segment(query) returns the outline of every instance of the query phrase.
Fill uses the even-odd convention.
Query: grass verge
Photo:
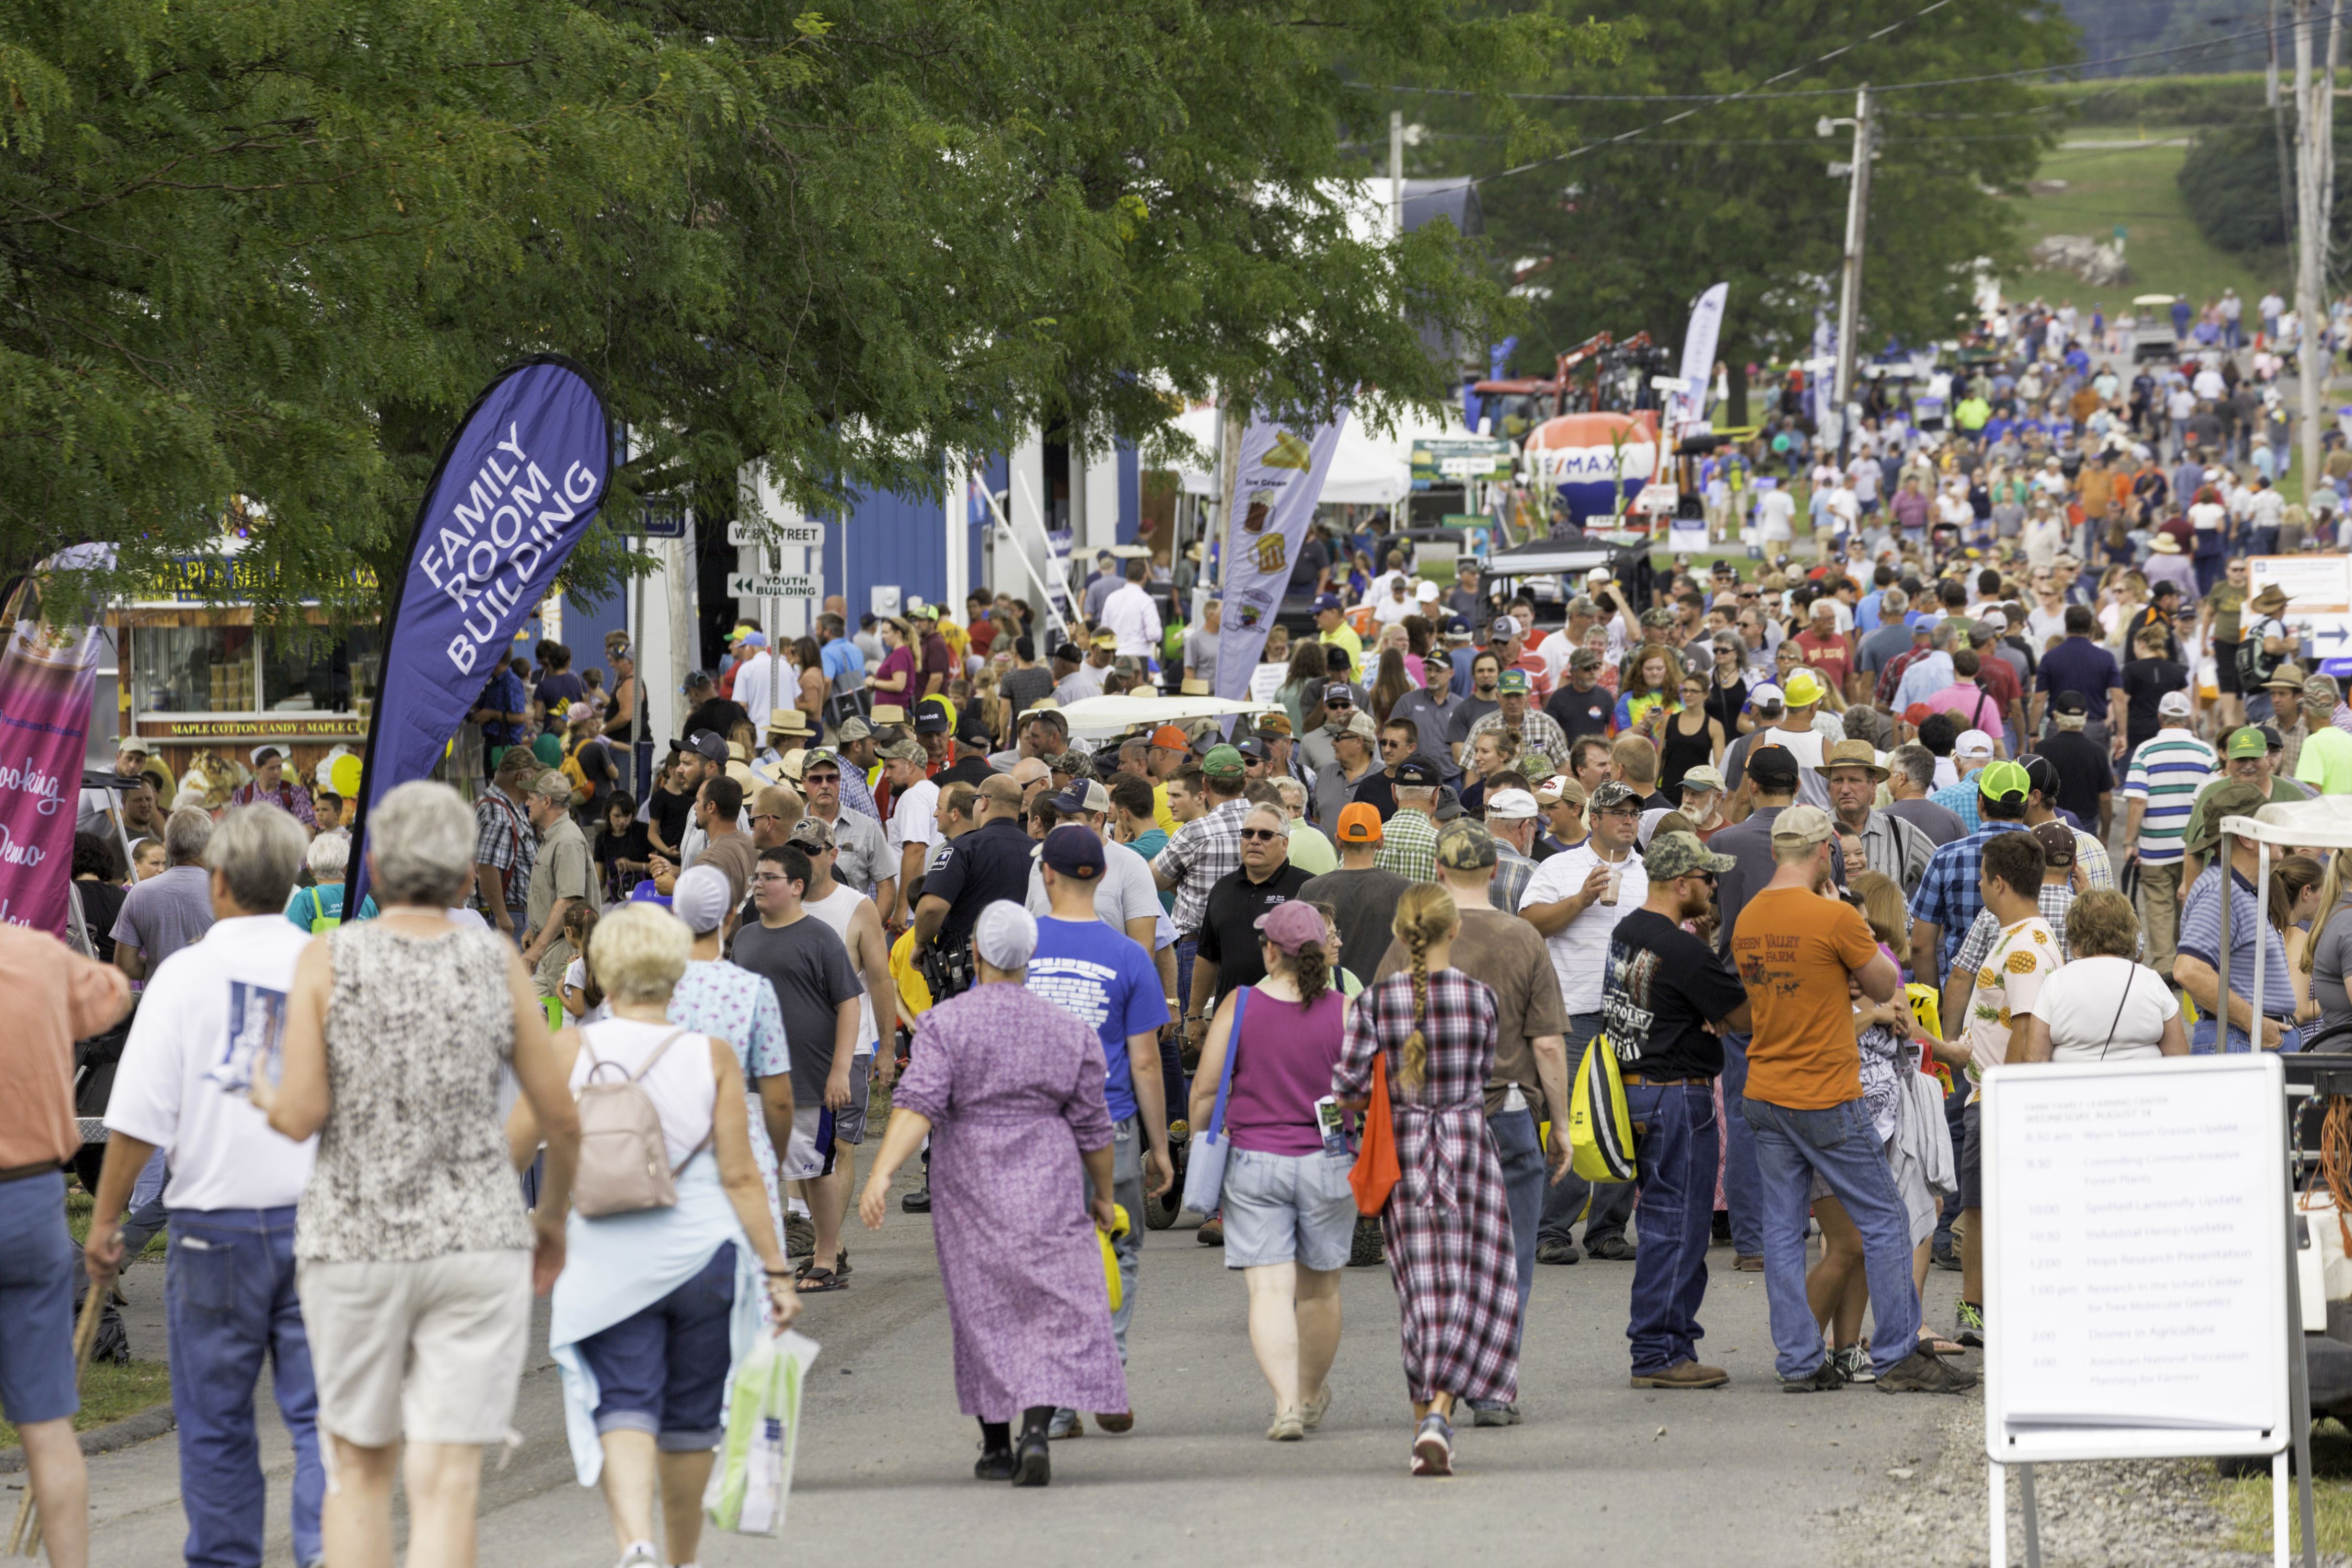
[[[133,1360],[124,1364],[96,1363],[85,1370],[81,1384],[81,1407],[73,1423],[79,1432],[116,1422],[171,1400],[169,1368],[161,1362]],[[14,1447],[19,1444],[16,1426],[0,1420],[0,1447]]]
[[[2352,1431],[2335,1420],[2326,1420],[2315,1426],[2312,1441],[2315,1517],[2320,1551],[2330,1553],[2352,1552]],[[2236,1480],[2215,1479],[2213,1501],[2236,1530],[2231,1544],[2240,1551],[2268,1552],[2272,1546],[2272,1484],[2266,1472],[2260,1477]],[[2301,1542],[2299,1509],[2290,1504],[2290,1526],[2296,1550]]]

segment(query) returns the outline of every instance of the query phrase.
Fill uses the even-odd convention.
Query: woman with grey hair
[[[321,934],[341,925],[351,843],[348,831],[331,828],[311,840],[305,859],[313,880],[309,887],[298,887],[290,896],[286,908],[287,918],[299,927],[313,934]],[[362,896],[358,920],[372,919],[379,912],[373,895]]]
[[[313,939],[299,963],[288,1008],[280,1083],[257,1073],[252,1095],[277,1131],[298,1141],[318,1135],[317,1161],[299,1208],[295,1244],[298,1287],[317,1381],[317,1422],[332,1445],[322,1527],[328,1560],[340,1563],[388,1563],[393,1469],[402,1464],[410,1505],[410,1555],[419,1561],[471,1562],[482,1446],[507,1439],[528,1342],[532,1289],[548,1289],[563,1265],[565,1213],[578,1146],[578,1120],[530,979],[511,944],[449,920],[474,872],[474,815],[448,785],[419,781],[391,790],[371,813],[364,849],[383,914]],[[547,1143],[545,1175],[535,1222],[509,1163],[499,1103],[502,1077],[510,1066]]]
[[[634,902],[600,920],[589,940],[589,963],[612,998],[613,1017],[557,1034],[552,1051],[576,1096],[599,1084],[633,1083],[652,1104],[675,1190],[674,1204],[570,1217],[566,1267],[552,1293],[548,1343],[561,1373],[567,1426],[580,1485],[603,1484],[623,1568],[694,1563],[699,1547],[703,1495],[722,1429],[730,1372],[767,1322],[779,1330],[793,1322],[800,1304],[754,1158],[738,1048],[724,1037],[680,1026],[668,1012],[695,941],[685,921],[650,903]],[[513,1163],[527,1165],[539,1144],[531,1109],[518,1104],[509,1130]],[[656,1490],[660,1495],[667,1556],[652,1540]],[[698,896],[698,867],[680,877],[679,889]]]
[[[858,1210],[868,1229],[881,1228],[895,1173],[929,1136],[934,1227],[952,1330],[957,1392],[963,1413],[979,1420],[983,1441],[975,1477],[1040,1487],[1051,1480],[1046,1428],[1056,1408],[1124,1412],[1131,1407],[1112,1331],[1097,1231],[1114,1226],[1112,1128],[1105,1098],[1106,1061],[1093,1028],[1025,986],[1025,968],[1037,942],[1037,921],[1020,905],[1002,900],[982,910],[972,936],[978,979],[969,990],[925,1013],[919,1045],[893,1095],[893,1113]],[[1010,1426],[1016,1414],[1023,1421],[1016,1451]]]

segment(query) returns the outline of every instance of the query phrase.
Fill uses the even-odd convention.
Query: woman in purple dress
[[[1024,987],[1024,969],[1037,939],[1036,921],[1017,904],[1000,900],[984,910],[972,933],[979,983],[926,1014],[873,1171],[861,1196],[860,1215],[869,1230],[882,1226],[892,1177],[929,1135],[935,1235],[952,1329],[960,1407],[981,1423],[980,1479],[1044,1486],[1050,1479],[1046,1428],[1055,1408],[1125,1411],[1129,1401],[1113,1335],[1097,1232],[1112,1225],[1112,1128],[1104,1097],[1105,1061],[1094,1031]],[[1087,1208],[1075,1203],[1081,1164],[1094,1195]],[[1009,1425],[1016,1412],[1023,1420],[1016,1450]]]
[[[1369,1099],[1375,1057],[1385,1061],[1401,1177],[1381,1214],[1387,1258],[1400,1301],[1402,1359],[1417,1426],[1411,1464],[1413,1475],[1451,1475],[1451,1413],[1457,1400],[1515,1402],[1517,1285],[1507,1197],[1497,1153],[1484,1113],[1483,1090],[1491,1075],[1496,1035],[1496,1000],[1490,988],[1449,964],[1460,915],[1446,890],[1433,883],[1417,883],[1400,898],[1392,930],[1411,951],[1411,968],[1363,990],[1350,1009],[1339,1063],[1333,1072],[1334,1094],[1343,1106],[1360,1110]]]

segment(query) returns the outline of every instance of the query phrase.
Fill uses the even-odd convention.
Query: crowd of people
[[[1274,697],[1244,721],[1071,726],[1074,702],[1213,679],[1217,621],[1113,557],[1075,592],[1067,626],[1004,595],[850,626],[835,605],[782,647],[746,622],[719,669],[688,681],[677,735],[633,794],[634,667],[614,647],[609,698],[548,647],[535,683],[502,662],[478,711],[487,778],[392,790],[365,824],[372,902],[341,907],[352,837],[314,795],[268,778],[217,812],[129,792],[120,809],[163,864],[134,879],[96,833],[76,840],[71,946],[0,929],[0,970],[29,1024],[5,1048],[26,1090],[0,1120],[0,1217],[20,1272],[0,1373],[57,1562],[82,1560],[61,1164],[76,1163],[94,1202],[82,1269],[101,1289],[162,1229],[190,1561],[257,1562],[265,1525],[252,1395],[264,1358],[299,1457],[291,1499],[298,1560],[388,1563],[393,1470],[404,1468],[413,1538],[469,1551],[479,1452],[509,1426],[535,1289],[547,1289],[576,1474],[604,1488],[622,1566],[692,1561],[729,1370],[758,1333],[856,1284],[845,1220],[929,1214],[953,1330],[955,1397],[981,1429],[981,1478],[1044,1485],[1056,1437],[1136,1426],[1124,1363],[1151,1318],[1141,1238],[1177,1212],[1177,1180],[1213,1144],[1223,1163],[1197,1235],[1237,1273],[1276,1442],[1302,1441],[1330,1417],[1341,1268],[1386,1265],[1397,1295],[1413,1474],[1451,1473],[1456,1426],[1518,1424],[1520,1350],[1538,1268],[1625,1262],[1631,1386],[1704,1391],[1731,1379],[1702,1355],[1711,1251],[1764,1279],[1781,1389],[1958,1393],[1983,1341],[1980,1080],[1993,1066],[2309,1047],[2351,1031],[2352,869],[2340,853],[2286,854],[2259,916],[2254,851],[2220,826],[2273,802],[2352,793],[2352,710],[2246,559],[2322,537],[2231,441],[2071,363],[2057,315],[2028,321],[1952,436],[1889,421],[1812,477],[1811,555],[1792,554],[1794,508],[1756,506],[1759,554],[1662,570],[1647,597],[1610,573],[1494,594],[1467,560],[1443,584],[1320,529],[1302,559],[1307,615],[1267,638]],[[1570,1086],[1593,1048],[1613,1056],[1633,1134],[1630,1181],[1570,1167]],[[84,1154],[73,1124],[76,1047],[114,1032],[102,1159]],[[2087,452],[2046,447],[2039,398],[2091,395],[2134,422]],[[1958,1321],[1927,1323],[1922,1289],[1931,1268],[1960,1273]]]

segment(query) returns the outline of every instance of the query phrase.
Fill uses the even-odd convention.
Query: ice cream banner
[[[1227,521],[1222,553],[1223,616],[1218,647],[1216,697],[1243,700],[1270,629],[1282,605],[1301,545],[1329,469],[1348,412],[1343,405],[1328,423],[1309,426],[1254,413],[1239,447],[1234,489],[1224,509]]]
[[[96,627],[50,626],[35,618],[15,622],[0,658],[0,921],[63,936],[67,927],[67,889],[101,634]]]
[[[371,716],[344,908],[358,909],[367,887],[364,839],[367,813],[394,787],[431,775],[520,623],[532,614],[604,501],[614,457],[611,426],[600,396],[583,372],[562,357],[541,354],[509,367],[486,389],[453,434],[423,499],[395,603],[382,629],[383,673]]]

